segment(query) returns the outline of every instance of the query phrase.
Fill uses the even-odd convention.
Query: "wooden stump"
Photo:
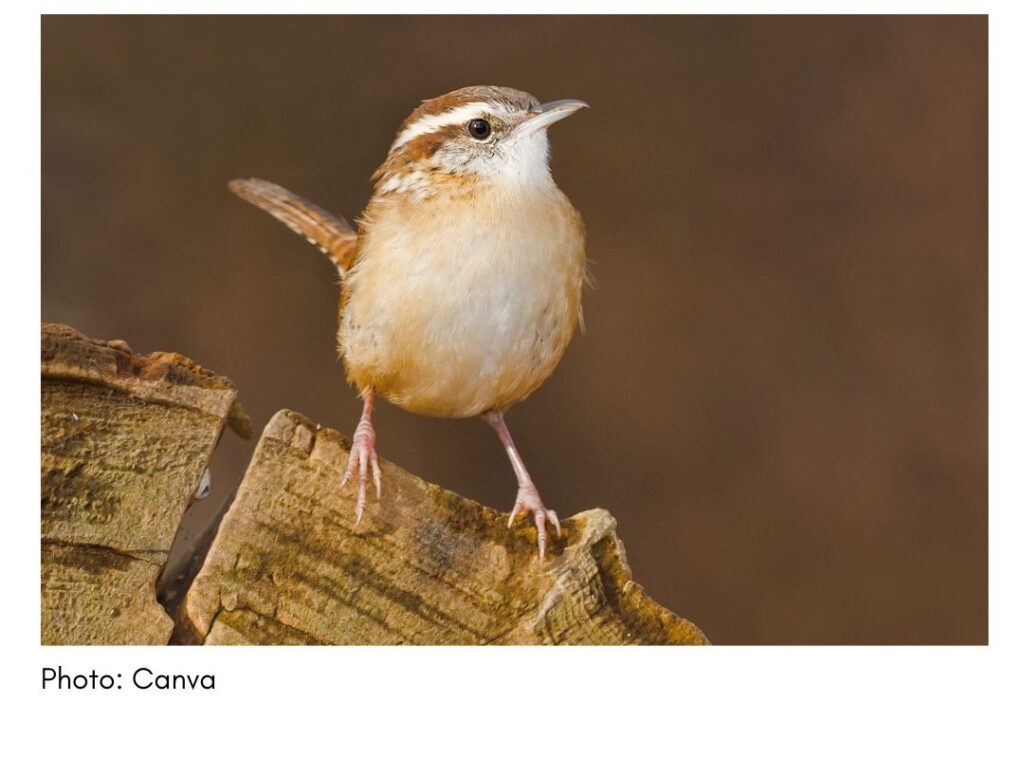
[[[456,495],[383,461],[384,491],[381,501],[372,498],[362,524],[355,526],[353,485],[343,492],[339,484],[350,443],[343,435],[284,409],[267,424],[243,480],[178,614],[178,641],[209,644],[707,644],[700,629],[651,600],[632,579],[612,516],[602,509],[587,511],[563,521],[563,537],[552,541],[545,563],[538,560],[535,529],[527,519],[509,531],[506,516]],[[42,326],[42,642],[48,644],[167,644],[173,624],[156,599],[154,586],[182,518],[193,499],[225,424],[247,436],[250,427],[231,383],[177,354],[134,355],[124,342],[92,340],[63,325]]]
[[[123,341],[105,342],[88,338],[67,326],[43,324],[41,348],[42,402],[41,487],[42,589],[42,643],[51,644],[167,644],[173,624],[155,598],[154,585],[182,517],[198,487],[226,421],[245,434],[248,421],[236,400],[234,385],[177,354],[134,355]]]
[[[353,486],[342,491],[339,485],[350,442],[337,431],[321,428],[292,411],[280,411],[265,428],[247,472],[181,612],[182,626],[193,642],[213,644],[706,644],[700,629],[651,600],[631,578],[613,518],[604,510],[590,510],[563,521],[563,540],[555,541],[544,564],[538,561],[535,529],[524,520],[514,532],[505,528],[506,516],[424,481],[385,461],[382,501],[372,499],[360,526],[354,524]]]

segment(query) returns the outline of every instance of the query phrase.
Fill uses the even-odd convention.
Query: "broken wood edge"
[[[306,430],[313,428],[307,440],[299,440],[299,445],[308,454],[312,449],[319,426],[298,413],[286,409],[277,411],[268,422],[258,440],[240,481],[222,512],[218,517],[216,528],[209,539],[202,561],[179,605],[170,643],[181,645],[202,645],[223,605],[219,598],[215,601],[207,595],[198,595],[196,584],[217,544],[224,523],[235,505],[246,496],[248,490],[253,486],[249,474],[259,463],[265,447],[275,443],[290,445],[294,443],[295,430],[300,427]]]
[[[627,561],[625,546],[615,530],[617,525],[615,518],[605,510],[591,510],[603,514],[610,523],[605,531],[592,545],[592,553],[600,574],[605,593],[612,608],[618,611],[626,624],[637,630],[654,627],[665,633],[665,644],[681,644],[710,645],[711,643],[701,629],[689,620],[678,615],[649,596],[641,585],[635,581]]]
[[[76,381],[96,384],[126,393],[142,400],[191,408],[219,418],[226,418],[228,427],[244,439],[251,438],[253,429],[251,420],[237,399],[237,389],[230,380],[177,353],[155,352],[148,354],[135,354],[124,340],[101,340],[88,337],[72,327],[63,324],[43,323],[41,333],[41,379]]]
[[[189,551],[173,567],[170,563],[170,551],[155,583],[157,599],[174,622],[174,630],[169,639],[169,644],[191,644],[188,633],[181,628],[181,613],[190,590],[203,566],[217,536],[224,518],[234,502],[237,494],[238,482],[224,499],[213,518],[190,542]],[[177,575],[182,576],[179,584],[173,577]],[[176,532],[175,541],[179,538]]]

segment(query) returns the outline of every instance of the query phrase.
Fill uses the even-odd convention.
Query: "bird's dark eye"
[[[468,124],[468,131],[471,136],[476,139],[481,140],[485,139],[490,136],[492,130],[489,122],[483,119],[478,118],[471,120]]]

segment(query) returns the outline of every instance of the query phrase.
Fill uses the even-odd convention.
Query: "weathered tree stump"
[[[42,388],[41,501],[42,571],[42,642],[46,644],[167,644],[174,624],[156,600],[154,585],[181,519],[197,489],[226,421],[245,432],[248,421],[237,402],[234,385],[177,354],[134,355],[124,342],[91,340],[68,326],[43,325],[41,355]]]
[[[535,528],[525,519],[508,531],[503,515],[418,478],[383,460],[383,499],[372,499],[361,525],[355,526],[353,488],[341,491],[340,480],[350,443],[343,435],[283,409],[267,424],[241,484],[178,614],[177,641],[201,644],[707,644],[700,629],[651,600],[632,579],[611,515],[596,509],[563,520],[563,538],[552,542],[543,564],[537,557]],[[65,326],[43,325],[42,556],[43,643],[169,643],[173,623],[157,602],[153,588],[181,519],[192,500],[225,423],[247,432],[247,421],[230,382],[175,354],[134,355],[123,342],[94,341]]]
[[[534,531],[524,520],[516,531],[508,531],[505,516],[422,480],[383,461],[384,489],[380,504],[372,499],[361,525],[354,525],[354,487],[342,491],[339,486],[350,443],[340,432],[319,427],[294,412],[280,411],[266,427],[248,470],[203,567],[187,595],[182,617],[194,640],[207,644],[704,644],[701,630],[652,601],[631,578],[613,518],[604,510],[590,510],[563,521],[563,539],[555,542],[546,562],[539,562]]]

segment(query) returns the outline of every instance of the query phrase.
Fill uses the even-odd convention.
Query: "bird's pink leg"
[[[371,469],[378,501],[381,493],[381,473],[375,448],[376,435],[372,423],[372,417],[375,395],[371,389],[364,393],[364,405],[361,417],[355,432],[346,469],[341,482],[342,489],[358,468],[358,492],[356,504],[356,526],[361,521],[365,508],[368,477]]]
[[[560,536],[560,524],[555,512],[546,508],[516,448],[502,412],[492,411],[483,416],[496,431],[512,464],[518,483],[518,490],[515,504],[510,514],[508,526],[511,527],[516,517],[523,513],[532,513],[537,527],[540,561],[544,560],[547,541],[546,523],[550,523],[556,530],[558,536]]]

